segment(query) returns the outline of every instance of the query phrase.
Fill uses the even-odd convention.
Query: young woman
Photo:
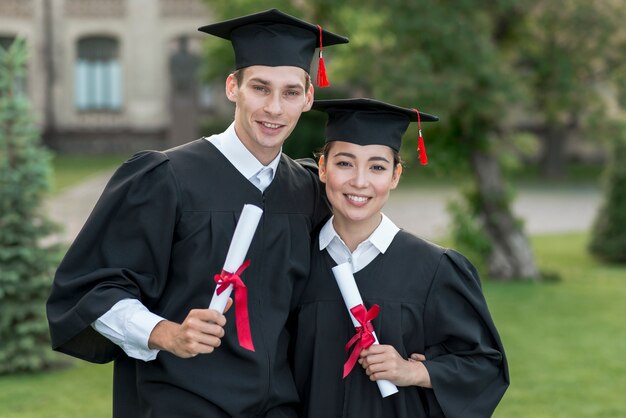
[[[327,113],[326,144],[319,161],[319,175],[333,209],[333,217],[323,226],[313,247],[310,277],[301,294],[296,312],[297,330],[294,347],[294,374],[303,405],[302,416],[315,418],[328,417],[390,418],[413,417],[481,418],[490,417],[510,382],[504,351],[483,296],[477,272],[467,259],[457,252],[437,246],[401,230],[381,212],[391,192],[398,184],[402,170],[398,153],[402,137],[410,122],[418,120],[417,111],[398,107],[369,99],[315,101],[313,108]],[[344,346],[356,333],[330,268],[346,261],[350,264],[366,309],[378,304],[381,312],[371,321],[380,343],[362,350],[357,366],[343,379],[343,366],[349,356]],[[383,399],[374,380],[389,380],[400,388],[398,393]],[[420,121],[435,121],[436,117],[420,113]]]

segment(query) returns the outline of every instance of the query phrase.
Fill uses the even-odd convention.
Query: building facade
[[[203,94],[197,79],[200,46],[203,35],[196,29],[212,20],[211,15],[203,0],[0,0],[0,45],[6,47],[17,37],[24,38],[29,49],[28,72],[25,88],[43,133],[46,144],[61,152],[126,152],[149,148],[162,149],[194,139],[197,135],[198,115],[211,106],[211,97]]]

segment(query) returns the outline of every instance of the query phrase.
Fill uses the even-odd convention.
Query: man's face
[[[232,73],[226,80],[226,93],[229,100],[236,103],[235,120],[235,129],[238,136],[249,151],[263,164],[267,164],[276,157],[283,143],[295,127],[302,112],[310,110],[313,100],[313,89],[312,85],[305,91],[305,84],[308,76],[304,70],[298,67],[284,66],[275,67],[263,66],[252,66],[244,68],[243,79],[239,87],[236,78]]]

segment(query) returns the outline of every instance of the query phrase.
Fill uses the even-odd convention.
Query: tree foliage
[[[529,16],[523,28],[523,38],[526,42],[520,42],[517,51],[518,71],[522,76],[530,94],[533,117],[525,124],[541,138],[543,145],[541,160],[543,173],[549,177],[565,176],[567,163],[566,149],[571,137],[584,135],[586,141],[593,141],[599,148],[604,145],[600,139],[597,127],[606,123],[608,113],[606,95],[607,81],[615,78],[624,71],[626,64],[623,59],[624,48],[623,21],[626,11],[623,2],[611,1],[588,2],[579,0],[535,0],[529,6]]]
[[[57,254],[53,248],[43,248],[39,243],[40,239],[48,235],[54,227],[41,213],[42,196],[48,187],[50,155],[40,146],[40,137],[29,110],[26,98],[17,88],[24,76],[27,55],[25,43],[18,40],[6,51],[0,48],[0,297],[0,374],[13,372],[38,370],[51,364],[53,358],[50,348],[47,323],[44,311]]]
[[[219,20],[275,7],[350,37],[350,44],[324,49],[331,89],[316,89],[316,99],[336,96],[371,97],[437,114],[442,121],[423,126],[430,165],[414,169],[463,173],[472,184],[468,187],[474,191],[462,206],[473,216],[474,226],[466,216],[460,236],[467,236],[469,231],[481,232],[474,239],[488,239],[479,254],[491,249],[487,262],[493,276],[506,279],[539,277],[522,223],[515,218],[510,209],[513,194],[506,182],[506,171],[513,156],[520,154],[520,140],[538,132],[528,129],[529,124],[552,128],[551,135],[564,135],[570,126],[602,128],[607,92],[613,84],[626,85],[624,69],[624,30],[619,26],[626,9],[619,1],[586,2],[582,0],[475,0],[407,1],[346,0],[341,2],[286,0],[213,0],[207,2]],[[233,57],[228,42],[209,40],[212,46],[208,51],[207,67],[219,72],[223,57]],[[402,158],[415,167],[417,127],[411,126],[405,136]],[[617,94],[621,101],[626,94]]]
[[[308,2],[286,1],[270,4],[310,21],[321,22],[326,29],[348,35],[351,44],[332,47],[325,56],[333,89],[316,90],[316,98],[327,98],[332,95],[372,97],[407,107],[413,107],[439,115],[442,122],[433,126],[423,126],[431,165],[427,168],[436,167],[440,170],[474,172],[476,168],[471,157],[475,153],[481,153],[483,160],[494,158],[503,138],[510,109],[520,100],[519,78],[511,69],[512,62],[508,49],[523,11],[512,1],[501,0],[497,2],[463,0],[453,2],[408,2],[393,0],[382,5],[374,0],[348,0],[344,2]],[[504,191],[477,187],[479,194],[473,212],[481,214],[485,225],[495,225],[489,237],[492,241],[500,233],[499,225],[516,226],[515,221],[499,222],[511,217],[507,204],[502,206]],[[217,0],[209,3],[220,19],[262,10],[265,4],[248,0],[228,1]],[[416,160],[417,128],[412,126],[406,134],[403,157],[411,166]],[[497,214],[493,215],[485,209],[487,199],[498,200]],[[515,249],[508,248],[498,253],[515,255]],[[489,164],[495,174],[500,176],[497,165]],[[504,243],[495,241],[491,247],[496,250]],[[522,275],[512,267],[506,274]],[[499,216],[498,222],[488,222],[492,216]],[[535,265],[532,260],[524,264]],[[481,181],[477,174],[474,181]]]

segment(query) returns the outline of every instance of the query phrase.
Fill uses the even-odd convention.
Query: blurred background
[[[494,415],[500,417],[625,417],[626,351],[625,307],[626,289],[626,111],[626,3],[620,0],[436,0],[314,0],[0,0],[0,171],[2,175],[0,237],[0,417],[110,417],[111,368],[70,361],[50,353],[43,307],[56,265],[85,220],[113,170],[136,150],[168,148],[221,131],[232,122],[234,108],[224,95],[224,80],[234,66],[231,44],[196,31],[201,25],[275,7],[350,38],[350,44],[323,48],[331,88],[315,90],[316,98],[370,97],[438,115],[441,122],[422,125],[429,165],[420,166],[416,150],[417,126],[410,126],[401,152],[406,165],[401,184],[384,210],[402,228],[433,241],[462,250],[481,271],[485,293],[509,357],[512,385]],[[312,112],[304,114],[283,150],[293,158],[308,157],[323,144],[324,117]],[[317,59],[313,59],[311,75],[315,78]],[[27,154],[24,143],[38,151]]]

